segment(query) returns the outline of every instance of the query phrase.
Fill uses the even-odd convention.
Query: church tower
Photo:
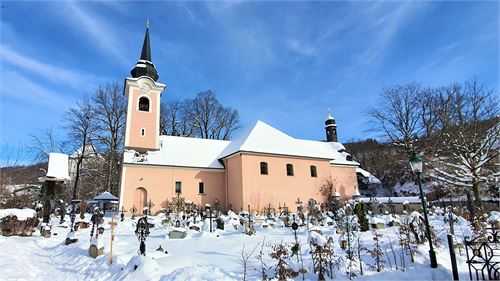
[[[337,142],[337,127],[335,119],[332,116],[330,112],[330,110],[328,110],[328,116],[326,121],[325,122],[325,128],[326,132],[327,142]]]
[[[126,78],[125,81],[124,93],[128,100],[127,111],[127,117],[125,135],[125,142],[124,144],[126,149],[133,149],[139,152],[159,149],[159,129],[160,107],[160,98],[162,93],[166,86],[156,82],[159,77],[151,58],[149,31],[149,19],[147,22],[146,31],[140,58],[131,72],[132,78]]]

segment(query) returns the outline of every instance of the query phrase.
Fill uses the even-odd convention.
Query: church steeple
[[[337,127],[336,122],[332,115],[331,114],[330,110],[328,110],[328,116],[326,121],[325,122],[325,128],[326,132],[327,142],[337,142]]]
[[[137,78],[143,76],[147,76],[151,78],[156,82],[159,77],[151,58],[150,42],[149,31],[149,19],[147,19],[146,26],[146,30],[140,59],[139,60],[131,71],[132,78]]]

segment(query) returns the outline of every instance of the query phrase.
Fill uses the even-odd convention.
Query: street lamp
[[[430,248],[429,252],[431,265],[431,268],[437,268],[437,262],[436,255],[434,251],[432,242],[431,237],[429,224],[426,205],[421,183],[420,175],[422,171],[423,161],[421,156],[415,152],[413,152],[411,157],[409,161],[413,172],[417,175],[417,179],[420,193],[421,201],[423,209],[426,228],[426,235],[429,242],[429,246]]]

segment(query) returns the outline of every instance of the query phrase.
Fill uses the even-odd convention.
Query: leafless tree
[[[163,135],[181,136],[188,137],[192,136],[193,132],[193,122],[189,122],[186,115],[186,102],[182,102],[177,100],[173,100],[166,103],[161,104],[160,113],[160,134]]]
[[[482,207],[481,188],[484,182],[493,181],[497,182],[500,175],[492,163],[499,155],[500,124],[498,99],[495,91],[479,84],[475,78],[460,86],[454,85],[450,86],[450,105],[451,110],[447,111],[447,115],[442,117],[444,121],[441,137],[441,148],[436,154],[435,170],[439,179],[450,184],[467,189],[472,188],[476,202],[476,206]]]
[[[99,86],[92,97],[94,116],[96,123],[96,127],[98,134],[96,134],[97,139],[105,148],[105,155],[107,166],[105,180],[106,191],[114,193],[118,193],[119,172],[118,165],[120,157],[120,153],[123,142],[123,135],[126,119],[126,100],[123,94],[123,89],[116,81]]]
[[[10,196],[10,192],[7,188],[7,185],[11,184],[12,176],[12,169],[9,169],[9,167],[14,167],[19,166],[22,154],[21,148],[16,146],[11,142],[6,142],[8,143],[3,143],[0,147],[0,206],[2,206]]]
[[[73,192],[72,194],[73,198],[77,198],[78,192],[78,185],[84,160],[87,155],[87,144],[95,137],[96,131],[96,120],[94,117],[94,111],[88,97],[86,97],[80,101],[77,101],[76,106],[70,108],[65,114],[64,121],[68,136],[68,143],[70,143],[76,154],[76,165],[75,176],[73,182]]]
[[[194,99],[186,101],[186,115],[194,131],[194,135],[201,138],[210,139],[219,139],[226,140],[230,139],[232,133],[239,128],[239,115],[238,111],[230,107],[225,107],[220,104],[213,93],[211,91],[199,92]]]
[[[419,84],[415,83],[387,88],[382,91],[379,105],[368,110],[368,115],[375,125],[373,130],[381,133],[386,137],[394,144],[403,148],[405,152],[410,153],[414,148],[414,141],[422,132],[422,128],[420,123],[422,116],[422,107],[420,103],[421,99],[422,90]]]
[[[56,152],[64,152],[64,143],[57,139],[51,126],[51,128],[41,129],[35,133],[31,133],[29,134],[31,141],[27,148],[33,156],[33,158],[37,163],[48,162],[49,157],[49,153]]]

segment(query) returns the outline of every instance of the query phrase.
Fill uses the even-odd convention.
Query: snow
[[[169,136],[160,136],[160,149],[157,151],[149,151],[145,154],[141,155],[137,154],[134,150],[126,150],[124,154],[124,163],[187,167],[225,169],[219,160],[238,152],[253,152],[305,157],[319,158],[329,160],[330,164],[349,165],[355,166],[360,165],[356,162],[346,160],[347,154],[343,145],[337,142],[327,142],[296,139],[280,131],[261,121],[257,121],[254,125],[248,128],[232,141],[216,140],[185,137]]]
[[[48,170],[46,176],[48,178],[54,178],[58,180],[69,180],[70,178],[68,172],[68,155],[60,153],[50,153],[49,156]]]
[[[95,200],[118,200],[118,198],[110,193],[106,191],[101,194],[93,198]]]
[[[375,198],[379,204],[380,203],[385,204],[389,202],[389,198],[393,203],[401,204],[416,203],[416,204],[421,203],[421,201],[419,197],[373,197],[371,198],[361,198],[357,199],[361,202],[368,203],[372,200],[372,203]]]
[[[356,172],[361,174],[366,178],[368,179],[368,183],[373,184],[378,184],[382,182],[376,177],[369,172],[363,169],[358,167],[357,169],[356,167]]]
[[[146,242],[146,257],[137,255],[139,243],[134,233],[136,221],[126,218],[124,222],[117,221],[113,246],[113,263],[108,265],[110,236],[109,217],[105,217],[105,232],[98,240],[105,245],[104,254],[94,259],[87,254],[90,243],[90,228],[77,230],[79,240],[75,243],[65,246],[64,241],[69,230],[65,228],[53,226],[51,238],[45,238],[35,231],[32,237],[0,237],[0,256],[1,280],[236,280],[243,280],[243,274],[240,262],[243,244],[247,252],[264,242],[265,263],[271,268],[276,264],[269,256],[270,249],[267,245],[282,243],[291,244],[296,242],[291,228],[275,227],[261,231],[261,223],[256,223],[255,227],[258,231],[255,235],[249,236],[229,227],[214,234],[188,230],[186,239],[169,240],[166,234],[170,229],[161,225],[150,229],[151,233]],[[366,253],[362,253],[365,271],[365,275],[361,276],[358,270],[356,280],[451,280],[451,267],[446,242],[436,249],[438,269],[429,269],[428,244],[418,246],[414,264],[407,260],[407,269],[403,272],[390,267],[387,262],[383,271],[379,273],[369,269],[368,265],[373,265],[373,259]],[[312,261],[309,253],[308,236],[312,237],[321,243],[332,237],[336,257],[345,257],[345,251],[341,250],[338,243],[340,235],[335,233],[334,227],[314,226],[312,232],[307,232],[305,227],[300,227],[297,232],[297,237],[301,246],[301,255],[304,261],[304,267],[309,271],[305,275],[305,280],[317,280],[317,276],[311,271]],[[397,232],[392,228],[378,230],[383,236],[380,243],[384,249],[389,249],[389,238],[395,248],[396,254],[400,254]],[[260,249],[260,245],[249,259],[248,280],[261,280],[260,266],[255,257]],[[464,218],[458,217],[458,222],[455,226],[455,235],[458,242],[463,241],[463,237],[470,234],[470,228]],[[442,216],[432,215],[429,218],[437,233],[444,233],[449,225],[443,221]],[[464,254],[460,255],[457,250],[458,267],[461,280],[468,280],[468,270]],[[334,269],[335,280],[349,280],[344,269],[346,262],[341,262],[340,269]],[[371,232],[362,232],[359,237],[367,248],[374,247]],[[299,264],[293,264],[297,257],[291,257],[289,267],[300,268]],[[156,251],[160,244],[167,253]],[[54,217],[51,224],[56,225],[58,218]],[[161,217],[152,216],[155,221],[160,221]],[[282,220],[277,220],[276,225],[281,224]],[[225,219],[235,218],[233,214]],[[301,275],[294,280],[302,280]],[[273,268],[268,272],[273,275]],[[322,235],[315,231],[322,231]]]
[[[500,212],[496,211],[492,211],[490,214],[489,218],[488,219],[489,222],[494,223],[500,222]]]
[[[376,217],[373,217],[369,218],[369,224],[383,224],[385,223],[383,219],[381,218]]]
[[[32,209],[27,208],[25,209],[19,209],[11,208],[9,209],[0,209],[0,219],[2,219],[5,217],[12,216],[16,216],[18,221],[24,221],[30,218],[32,218],[36,217],[36,211]]]
[[[229,141],[205,139],[185,137],[164,136],[160,136],[160,150],[156,151],[149,151],[146,156],[147,161],[140,163],[134,159],[135,150],[126,150],[124,154],[124,162],[128,163],[171,166],[206,168],[223,169],[225,168],[218,160],[218,156],[229,143]]]

